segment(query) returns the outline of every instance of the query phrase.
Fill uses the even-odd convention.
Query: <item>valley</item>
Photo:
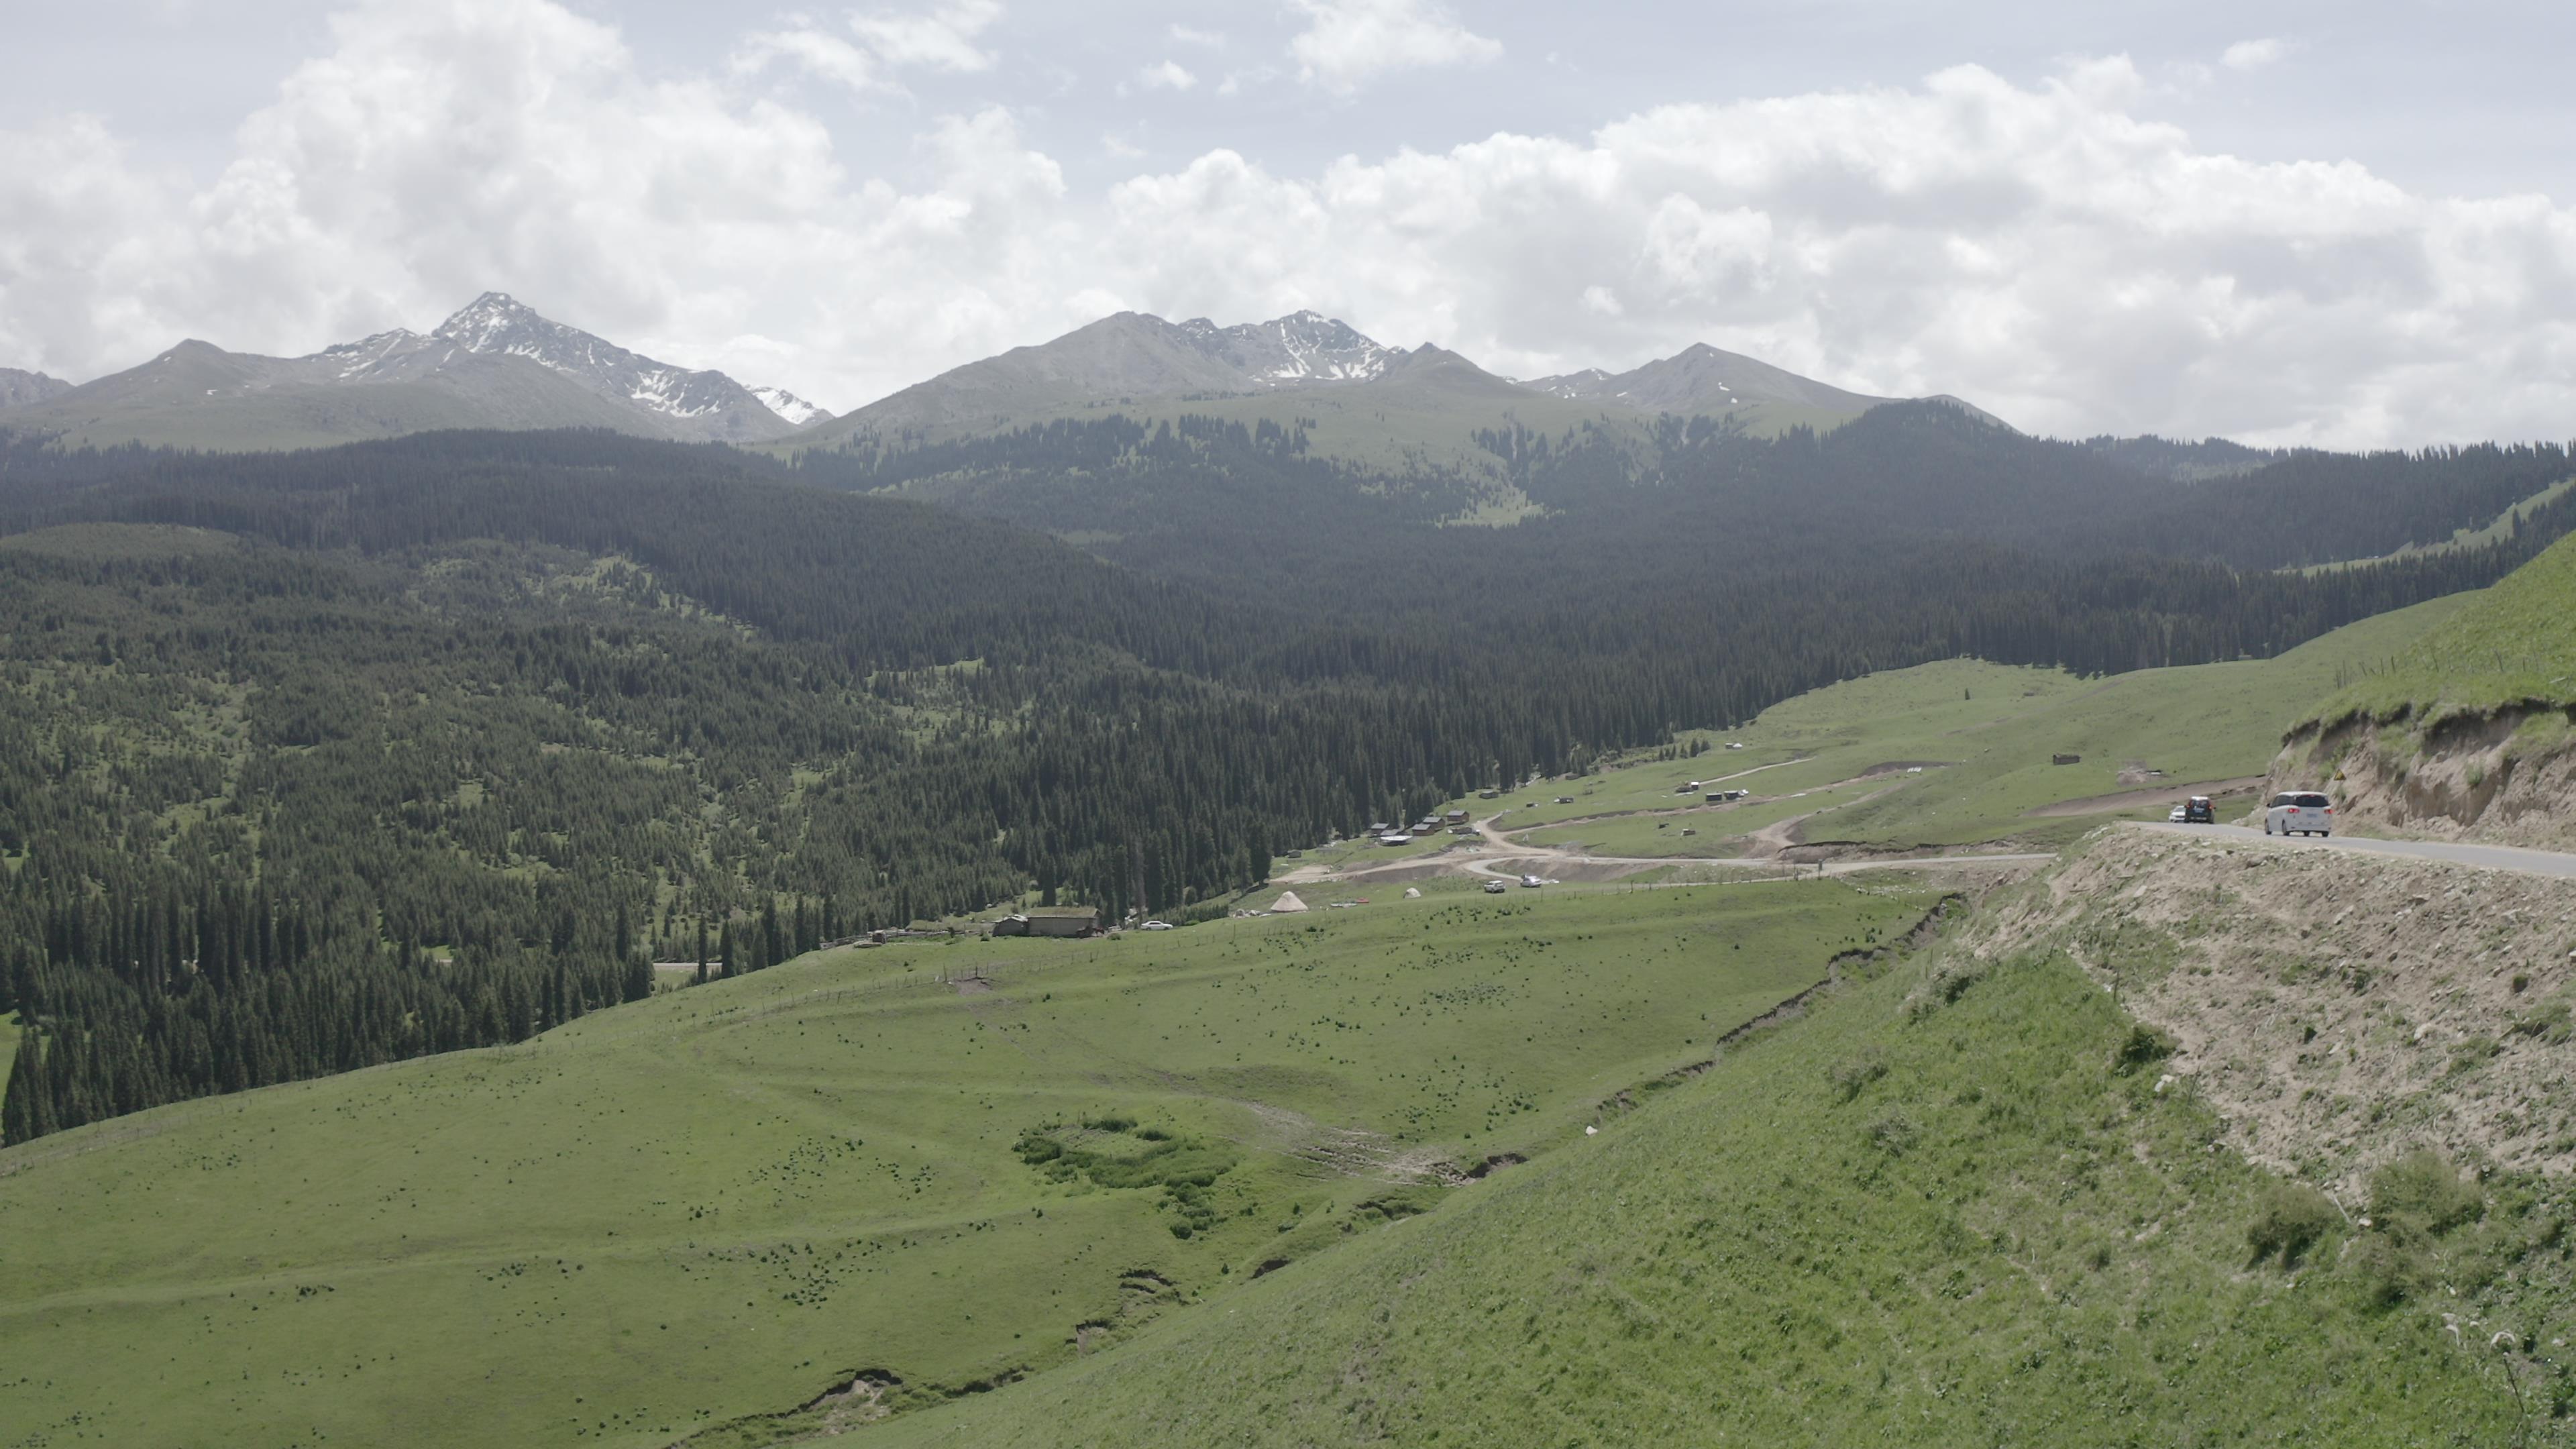
[[[1829,976],[1833,961],[1906,934],[1939,899],[1921,886],[1892,880],[1500,899],[1442,885],[1415,900],[1086,943],[947,941],[837,950],[590,1017],[503,1050],[445,1055],[270,1091],[165,1108],[0,1156],[0,1234],[11,1270],[0,1313],[11,1368],[12,1444],[82,1430],[126,1443],[262,1440],[308,1432],[372,1441],[656,1443],[810,1399],[865,1369],[885,1376],[906,1406],[1069,1364],[1188,1306],[1231,1303],[1239,1286],[1502,1183],[1481,1165],[1581,1151],[1612,1101],[1708,1055],[1725,1034]],[[1027,1145],[1040,1135],[1123,1162],[1179,1146],[1197,1177],[1044,1171]]]
[[[0,1445],[297,1441],[746,1446],[861,1435],[899,1443],[1670,1442],[1704,1427],[1784,1443],[2105,1441],[2140,1414],[2195,1440],[2567,1441],[2570,1153],[2562,1092],[2565,883],[2135,829],[2197,790],[2243,819],[2261,795],[2346,774],[2359,829],[2551,844],[2571,470],[2563,448],[2489,447],[2363,457],[2021,434],[1949,399],[1859,402],[1727,356],[1552,396],[1429,346],[1399,353],[1311,315],[1241,329],[1130,316],[929,388],[827,446],[777,430],[800,403],[673,369],[490,297],[437,333],[381,341],[400,378],[314,384],[311,365],[189,352],[222,408],[160,383],[187,451],[0,437],[0,1152]],[[448,414],[389,413],[371,442],[265,433],[280,397],[335,408],[475,377],[531,407],[528,426],[409,432]],[[1615,398],[1702,385],[1778,395],[1687,417]],[[1017,913],[1084,937],[994,935]]]

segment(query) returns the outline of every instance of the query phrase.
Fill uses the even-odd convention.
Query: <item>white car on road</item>
[[[2264,829],[2267,835],[2309,834],[2331,836],[2333,824],[2333,808],[2328,796],[2322,793],[2294,791],[2273,795],[2267,803]]]

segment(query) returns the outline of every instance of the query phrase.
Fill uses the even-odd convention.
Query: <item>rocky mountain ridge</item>
[[[42,402],[69,390],[72,384],[43,373],[0,366],[0,410]]]

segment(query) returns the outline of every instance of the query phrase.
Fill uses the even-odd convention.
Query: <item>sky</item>
[[[2148,7],[1939,0],[1544,4],[1465,1],[866,0],[793,9],[648,0],[0,0],[0,363],[81,381],[138,364],[184,337],[288,356],[399,325],[423,331],[488,288],[647,354],[849,409],[954,366],[1127,309],[1229,324],[1313,307],[1390,344],[1440,343],[1511,377],[1630,366],[1706,341],[1865,393],[1957,393],[2027,429],[2366,447],[2576,436],[2576,101],[2559,72],[2576,47],[2576,7],[2560,3],[2171,3]]]

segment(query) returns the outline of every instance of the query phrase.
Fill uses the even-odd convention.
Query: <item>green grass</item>
[[[2286,730],[2339,684],[2425,640],[2428,650],[2447,620],[2485,616],[2491,609],[2465,593],[2365,620],[2270,659],[2140,671],[2089,681],[2063,672],[1954,660],[1869,675],[1786,700],[1737,732],[1684,735],[1718,741],[1721,747],[1693,758],[1624,765],[1576,782],[1545,782],[1481,804],[1480,816],[1504,803],[1506,830],[1619,811],[1688,808],[1701,797],[1674,793],[1677,785],[1763,767],[1728,784],[1771,797],[1841,785],[1883,766],[1923,764],[1922,774],[1887,773],[1836,795],[1752,809],[1738,805],[1671,817],[1671,830],[1593,823],[1531,838],[1581,840],[1601,853],[1673,853],[1627,847],[1692,826],[1702,832],[1689,843],[1712,855],[1725,849],[1716,833],[1746,831],[1813,805],[1897,786],[1865,804],[1852,803],[1812,823],[1808,837],[1899,847],[2011,841],[2052,849],[2086,827],[2028,812],[2135,788],[2172,789],[2149,806],[2104,813],[2161,816],[2193,783],[2262,775]],[[2124,786],[2120,772],[2132,763],[2165,771],[2162,782]],[[2078,765],[2054,765],[2058,753],[2080,755]]]
[[[891,1371],[917,1399],[1057,1366],[1188,1302],[1222,1311],[1265,1262],[1320,1260],[1456,1193],[1407,1168],[1586,1150],[1582,1130],[1616,1094],[1707,1056],[1716,1037],[1819,979],[1829,956],[1909,926],[1928,902],[1912,885],[1877,893],[1833,881],[1481,897],[1449,890],[1374,906],[1084,942],[1009,941],[846,950],[593,1015],[520,1048],[450,1055],[137,1114],[0,1153],[0,1340],[11,1443],[119,1443],[665,1444],[679,1434],[796,1406],[864,1368]],[[1101,1165],[1154,1149],[1151,1130],[1195,1155],[1130,1171]],[[1089,1155],[1062,1173],[1021,1150],[1034,1133]],[[976,972],[987,990],[941,981]]]
[[[2477,602],[2405,646],[2370,659],[2309,718],[2332,722],[2355,716],[2386,720],[2409,714],[2421,722],[2459,714],[2480,714],[2522,704],[2564,705],[2576,702],[2576,536],[2557,543],[2477,597]]]
[[[1819,834],[1833,834],[1842,808],[1896,782],[1883,777],[1809,789],[1771,799],[1756,798],[1720,807],[1686,806],[1688,814],[1618,817],[1532,831],[1517,838],[1540,844],[1575,847],[1594,855],[1639,857],[1722,858],[1739,852],[1737,838],[1789,817],[1816,814]],[[1682,836],[1685,829],[1697,831],[1696,836]]]
[[[2132,1027],[2083,974],[2059,961],[2026,958],[1928,991],[1928,969],[1902,966],[1743,1048],[1574,1149],[1468,1190],[1454,1206],[1181,1315],[1100,1359],[872,1430],[885,1446],[1278,1446],[1389,1442],[1506,1448],[1578,1445],[2516,1444],[2513,1399],[2493,1356],[2453,1342],[2432,1303],[2376,1306],[2366,1274],[2334,1265],[2341,1229],[2296,1213],[2295,1229],[2325,1235],[2296,1272],[2253,1261],[2249,1243],[2283,1236],[2278,1181],[2211,1146],[2220,1124],[2184,1090],[2157,1091],[2155,1071],[2121,1068]],[[2566,1441],[2544,1417],[2532,1444]]]

